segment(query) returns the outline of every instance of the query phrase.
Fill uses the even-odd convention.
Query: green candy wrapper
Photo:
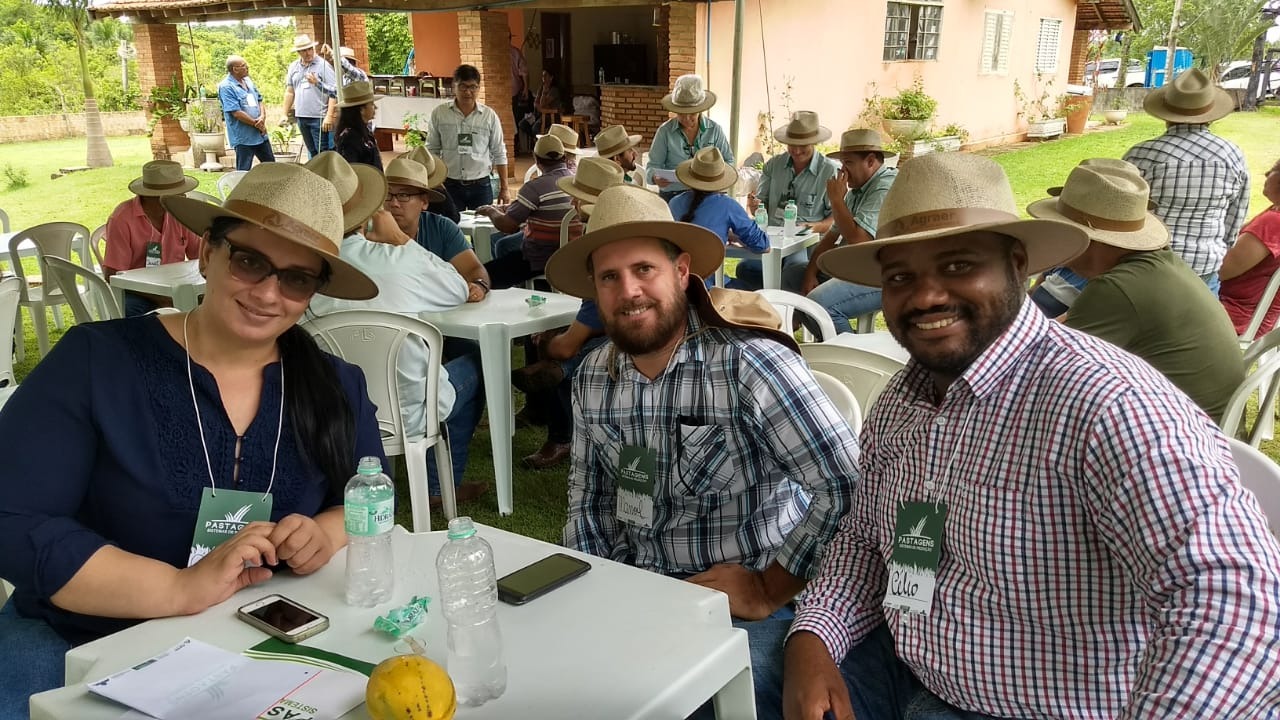
[[[425,596],[415,596],[410,602],[401,607],[390,610],[387,615],[377,617],[374,622],[374,629],[398,639],[403,637],[423,622],[427,615],[430,598]]]
[[[531,309],[536,308],[546,303],[547,299],[545,297],[538,295],[533,295],[525,299],[525,301]]]

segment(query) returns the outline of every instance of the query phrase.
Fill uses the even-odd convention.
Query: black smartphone
[[[561,553],[556,553],[500,578],[497,582],[499,598],[503,601],[513,605],[520,605],[547,593],[584,574],[591,568],[590,564],[580,559]]]
[[[315,635],[329,627],[329,620],[324,616],[296,602],[277,594],[273,594],[243,606],[236,611],[238,618],[263,631],[286,642],[295,643]]]

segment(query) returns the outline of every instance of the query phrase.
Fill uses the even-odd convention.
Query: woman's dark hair
[[[684,215],[680,218],[680,222],[691,223],[698,208],[705,198],[714,193],[712,193],[702,190],[690,189],[693,194],[689,208]]]
[[[328,482],[328,496],[340,496],[353,470],[355,447],[355,419],[335,368],[327,354],[322,351],[307,332],[295,323],[276,340],[284,368],[285,408],[303,459],[321,472]],[[235,218],[215,218],[209,232],[208,243],[215,247],[224,244],[228,233],[244,222]],[[331,272],[331,267],[325,261],[320,275],[326,282]]]
[[[335,142],[335,149],[347,159],[357,155],[367,145],[375,143],[374,136],[362,116],[363,106],[357,105],[341,109],[337,126],[334,134]]]

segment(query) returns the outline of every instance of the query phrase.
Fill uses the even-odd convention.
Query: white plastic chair
[[[1243,340],[1244,335],[1240,335],[1243,352],[1243,361],[1246,371],[1263,362],[1279,355],[1276,351],[1280,346],[1280,328],[1272,330],[1262,337],[1246,344]],[[1274,437],[1274,408],[1270,408],[1270,412],[1263,413],[1263,407],[1259,405],[1257,422],[1263,425],[1258,431],[1260,440],[1268,440]],[[1265,394],[1270,392],[1270,387],[1259,388],[1260,393]],[[1260,316],[1255,312],[1254,324],[1260,322]],[[1256,327],[1251,325],[1250,330],[1256,332]]]
[[[54,256],[43,256],[41,262],[45,276],[60,288],[78,324],[121,318],[123,315],[108,284],[96,273],[78,264]]]
[[[23,339],[15,334],[15,326],[20,328],[19,317],[19,300],[21,293],[22,280],[14,275],[0,280],[0,338],[9,338],[11,345],[0,359],[0,386],[13,385],[16,381],[13,369],[14,347],[13,343],[21,343]]]
[[[783,332],[790,332],[794,325],[794,316],[796,312],[812,321],[817,325],[819,333],[818,341],[823,342],[835,338],[837,332],[829,313],[818,303],[802,295],[779,289],[762,289],[755,291],[767,299],[781,317]],[[812,335],[806,324],[803,330],[803,336],[806,342],[812,342]]]
[[[408,473],[414,533],[431,530],[429,489],[426,465],[426,450],[434,446],[443,506],[446,520],[457,516],[453,472],[447,431],[438,412],[437,394],[442,358],[443,339],[439,330],[428,322],[402,315],[378,310],[349,310],[317,317],[305,323],[302,327],[337,356],[360,367],[365,374],[370,399],[377,408],[377,419],[387,457],[404,455]],[[425,342],[428,354],[425,402],[426,434],[415,437],[406,437],[397,381],[396,367],[401,345],[409,340]]]
[[[801,353],[812,370],[833,376],[849,388],[858,402],[860,409],[869,411],[880,394],[896,373],[905,367],[902,362],[879,354],[844,346],[819,343],[801,344]]]
[[[540,176],[542,173],[536,162],[530,166],[524,175],[522,183],[528,183],[533,179]]]
[[[1246,349],[1250,344],[1254,342],[1267,313],[1280,289],[1280,266],[1273,273],[1258,302],[1249,324],[1244,332],[1239,335],[1242,350]]]
[[[104,256],[101,246],[106,230],[106,225],[102,224],[93,230],[88,239],[89,256],[81,259],[92,263],[91,269],[101,274],[104,273],[103,266],[103,260]]]
[[[1275,404],[1277,392],[1280,386],[1276,381],[1277,372],[1280,372],[1280,354],[1273,354],[1258,365],[1233,394],[1223,414],[1222,423],[1222,430],[1229,438],[1241,437],[1247,433],[1248,444],[1255,449],[1259,446],[1269,425],[1264,420]],[[1252,428],[1245,428],[1247,403],[1256,392],[1260,397],[1258,404],[1259,412]]]
[[[220,176],[216,184],[217,192],[224,201],[231,191],[247,173],[247,171],[235,170],[226,173]]]
[[[31,243],[37,247],[37,257],[52,256],[70,260],[76,237],[87,238],[91,235],[89,230],[80,224],[68,222],[49,222],[32,227],[15,234],[9,243],[10,261],[15,274],[21,281],[21,295],[18,305],[27,307],[36,333],[39,352],[42,358],[48,351],[49,343],[45,309],[52,306],[55,325],[60,328],[62,324],[59,306],[67,302],[61,291],[56,285],[42,283],[35,278],[28,279],[23,268],[19,251],[22,244]],[[19,361],[25,360],[25,349],[21,332],[21,324],[17,323],[14,329],[16,345],[15,352]]]
[[[1239,470],[1241,484],[1255,495],[1268,521],[1269,526],[1273,534],[1280,535],[1280,477],[1280,467],[1268,457],[1239,439],[1231,438],[1229,441],[1233,457]]]
[[[6,233],[10,232],[10,219],[6,212],[0,209],[0,232]]]
[[[216,196],[197,190],[192,190],[184,194],[186,197],[204,201],[216,205],[221,205],[221,200]]]
[[[813,371],[814,378],[840,412],[843,414],[856,435],[860,433],[862,418],[861,410],[851,389],[834,376],[821,371]]]

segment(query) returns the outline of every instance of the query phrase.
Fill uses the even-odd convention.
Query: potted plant
[[[1026,120],[1028,124],[1027,137],[1044,139],[1060,136],[1065,130],[1065,115],[1064,106],[1068,96],[1052,94],[1052,80],[1045,81],[1041,86],[1039,93],[1030,95],[1024,93],[1019,82],[1015,78],[1014,85],[1014,95],[1020,106],[1018,115]],[[1039,82],[1040,75],[1035,75]]]
[[[402,120],[402,124],[405,131],[405,144],[407,148],[411,150],[425,146],[427,132],[424,128],[427,124],[427,119],[422,114],[416,113],[409,113],[404,116]]]
[[[297,162],[299,152],[293,149],[293,144],[300,136],[297,126],[292,123],[288,123],[274,128],[269,131],[269,135],[273,148],[273,153],[277,162]]]
[[[876,95],[873,83],[872,95],[865,100],[863,116],[866,120],[878,119],[887,134],[902,141],[909,141],[921,138],[928,134],[930,123],[937,109],[937,101],[924,91],[922,78],[917,77],[909,88],[900,90],[897,95],[886,98]]]
[[[213,153],[214,159],[222,155],[226,149],[220,107],[212,106],[204,102],[194,102],[189,105],[188,120],[192,137],[192,145],[194,160],[199,162],[207,158],[209,153]]]
[[[1104,119],[1108,124],[1117,125],[1121,124],[1127,117],[1127,110],[1124,93],[1123,89],[1118,88],[1113,91],[1108,100],[1108,105],[1104,112]]]
[[[903,141],[901,155],[905,158],[914,157],[939,152],[947,152],[958,151],[969,135],[968,131],[957,123],[951,123],[938,130],[929,132],[923,137],[910,141]]]

